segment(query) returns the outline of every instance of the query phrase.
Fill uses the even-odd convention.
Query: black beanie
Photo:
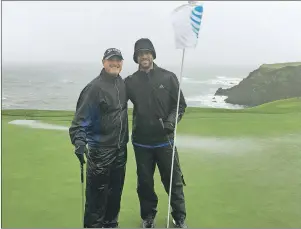
[[[152,52],[153,58],[154,59],[156,59],[156,54],[155,49],[151,41],[147,38],[140,38],[142,39],[137,40],[134,47],[134,53],[133,58],[136,63],[138,63],[137,58],[137,52],[140,50],[150,50]]]

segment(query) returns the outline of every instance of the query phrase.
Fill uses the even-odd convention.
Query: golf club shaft
[[[82,224],[84,228],[84,173],[83,164],[81,164],[81,184],[82,200]]]

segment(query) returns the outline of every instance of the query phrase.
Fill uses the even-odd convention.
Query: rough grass
[[[264,68],[277,69],[289,66],[300,66],[301,64],[301,62],[290,62],[286,63],[282,63],[268,64],[264,64],[259,67]]]
[[[205,148],[201,150],[193,150],[185,148],[179,148],[182,167],[187,185],[184,190],[187,202],[187,220],[189,227],[216,228],[296,228],[301,227],[301,180],[301,140],[301,125],[300,98],[266,104],[255,108],[238,111],[222,109],[211,109],[189,108],[179,126],[179,133],[205,137],[212,136],[236,140],[252,137],[258,148],[245,145],[245,150],[229,152],[225,149],[220,149],[217,153]],[[37,119],[68,126],[72,118],[73,112],[55,111],[46,111],[13,110],[3,111],[2,120],[2,227],[9,228],[25,227],[38,228],[72,228],[81,227],[81,192],[79,164],[73,153],[73,149],[67,132],[61,131],[33,129],[8,124],[9,120],[20,119]],[[120,227],[135,228],[140,227],[139,208],[136,190],[136,171],[132,145],[128,144],[129,153],[125,185],[120,216]],[[167,209],[167,196],[160,182],[160,178],[156,170],[156,189],[159,199],[157,227],[165,228]]]
[[[298,98],[292,98],[288,99],[280,100],[275,101],[260,105],[259,106],[248,109],[245,110],[249,112],[262,113],[267,113],[271,114],[272,113],[276,114],[283,113],[301,113],[301,97],[296,97]]]

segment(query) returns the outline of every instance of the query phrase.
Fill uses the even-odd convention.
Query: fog
[[[127,64],[135,65],[132,58],[135,41],[142,37],[148,37],[153,41],[157,54],[157,62],[167,65],[180,64],[181,58],[181,50],[175,50],[173,33],[170,15],[173,9],[186,2],[175,1],[167,2],[160,1],[132,2],[74,1],[66,2],[54,1],[12,2],[8,1],[2,3],[2,55],[3,61],[12,62],[99,62],[106,48],[113,47],[121,49]],[[189,65],[201,64],[234,65],[259,65],[263,63],[269,63],[295,61],[301,61],[301,2],[288,2],[284,1],[272,2],[225,2],[216,1],[212,2],[204,2],[204,15],[197,48],[186,51],[185,63]]]

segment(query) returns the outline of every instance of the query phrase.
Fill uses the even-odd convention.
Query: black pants
[[[167,194],[169,193],[172,157],[172,149],[169,145],[164,147],[150,149],[137,146],[134,146],[136,161],[137,168],[138,182],[137,191],[140,203],[140,210],[141,218],[144,219],[150,217],[154,218],[156,216],[158,199],[154,189],[154,173],[156,164],[157,164],[160,174],[163,185]],[[173,171],[173,178],[171,194],[171,204],[172,210],[171,214],[175,220],[182,219],[186,219],[186,212],[184,195],[183,190],[184,179],[180,168],[179,161],[178,153],[176,148],[175,155]]]
[[[120,210],[120,205],[123,189],[126,169],[127,153],[127,149],[125,146],[122,150],[112,149],[90,149],[87,154],[86,197],[84,223],[84,227],[87,228],[116,227],[118,224],[118,217]]]

